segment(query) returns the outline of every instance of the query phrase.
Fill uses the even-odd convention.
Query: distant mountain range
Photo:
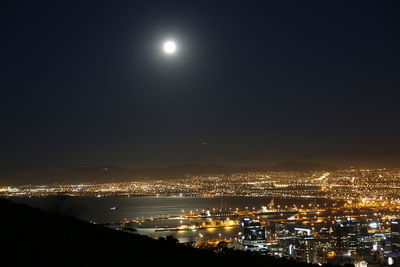
[[[250,172],[277,171],[325,171],[337,169],[337,167],[321,164],[293,162],[286,162],[274,165],[258,166],[231,167],[215,164],[207,164],[203,165],[197,164],[185,164],[167,167],[157,168],[152,168],[130,169],[112,166],[84,167],[66,170],[32,171],[16,172],[0,175],[0,184],[14,184],[35,183],[43,183],[66,182],[70,183],[124,181],[150,179],[162,179],[181,178],[187,175],[228,174]]]

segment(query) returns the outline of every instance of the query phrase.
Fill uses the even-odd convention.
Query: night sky
[[[97,1],[7,1],[0,6],[0,120],[0,169],[4,171],[114,165],[132,168],[147,166],[163,166],[184,163],[217,163],[231,165],[266,164],[288,161],[322,162],[344,166],[355,164],[400,166],[400,1],[207,1]],[[175,38],[179,49],[174,56],[166,56],[160,49],[165,38]]]

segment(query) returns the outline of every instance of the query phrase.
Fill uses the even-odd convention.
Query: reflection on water
[[[147,235],[154,238],[165,237],[171,235],[175,238],[182,242],[190,242],[201,241],[218,238],[227,239],[238,237],[238,233],[242,230],[238,227],[229,227],[225,228],[211,228],[200,230],[175,231],[155,231],[155,228],[141,228],[138,233]]]
[[[34,207],[57,212],[77,217],[89,221],[94,221],[100,223],[110,223],[119,222],[125,219],[131,219],[155,217],[170,215],[180,215],[209,208],[227,208],[244,210],[246,209],[260,209],[271,201],[271,198],[249,197],[232,197],[210,198],[188,197],[103,197],[99,198],[93,197],[56,197],[30,198],[26,197],[24,198],[10,198],[15,202],[27,204]],[[240,231],[240,227],[218,228],[212,228],[200,230],[174,231],[154,231],[163,227],[172,226],[177,226],[183,223],[194,223],[179,219],[146,223],[140,226],[148,228],[140,228],[138,232],[156,238],[171,235],[183,242],[198,241],[217,238],[233,238],[237,237]],[[302,204],[306,205],[314,201],[309,199],[275,199],[275,205],[298,205]],[[322,204],[326,200],[317,200]]]
[[[103,197],[99,198],[93,197],[66,197],[39,197],[9,198],[17,203],[24,203],[39,208],[71,215],[89,221],[90,220],[103,223],[108,222],[118,222],[126,219],[130,219],[156,217],[163,215],[179,215],[188,213],[190,210],[194,211],[209,208],[215,208],[222,207],[235,209],[238,208],[242,210],[255,208],[261,210],[261,206],[265,206],[270,202],[271,198],[250,197],[230,197],[210,198],[188,197]],[[312,203],[312,199],[275,199],[275,205],[282,205],[305,204]],[[316,200],[321,203],[325,203],[325,200]],[[113,211],[111,207],[119,207]]]

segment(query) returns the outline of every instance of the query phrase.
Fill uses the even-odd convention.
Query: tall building
[[[241,224],[243,228],[243,245],[246,250],[260,250],[264,248],[265,248],[266,244],[265,227],[261,226],[260,222],[258,221],[252,220],[251,218],[247,217],[242,219]]]
[[[359,244],[358,239],[361,233],[361,230],[360,223],[356,221],[351,219],[347,219],[347,221],[343,223],[347,229],[346,230],[347,233],[349,250],[352,255],[356,254]]]
[[[339,254],[344,253],[348,253],[350,257],[350,255],[356,255],[359,244],[358,238],[359,238],[361,231],[361,227],[359,222],[352,219],[353,218],[348,218],[345,220],[340,220],[333,226],[332,244],[335,252]]]
[[[390,236],[391,242],[391,248],[392,252],[400,252],[400,221],[398,218],[397,220],[393,220],[391,223],[391,238]]]

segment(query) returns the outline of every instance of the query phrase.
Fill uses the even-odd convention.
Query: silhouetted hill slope
[[[276,171],[325,171],[337,169],[336,167],[328,165],[310,163],[287,162],[276,165],[256,166],[235,167],[231,167],[215,164],[186,164],[160,168],[127,169],[114,166],[85,167],[67,170],[40,171],[32,172],[24,172],[16,173],[12,176],[4,177],[0,176],[0,181],[7,185],[7,180],[11,180],[15,183],[19,177],[28,177],[32,180],[42,183],[67,182],[70,183],[93,182],[128,181],[142,179],[162,179],[179,178],[183,177],[187,174],[197,175],[210,174],[227,174],[247,172]]]
[[[66,216],[35,209],[25,205],[15,204],[7,200],[0,199],[0,210],[1,214],[0,227],[1,244],[3,245],[0,254],[2,255],[0,265],[5,266],[144,266],[259,266],[314,266],[308,264],[296,263],[291,261],[263,256],[256,256],[241,252],[230,252],[218,254],[208,251],[196,249],[168,241],[153,240],[147,237],[127,233],[106,228]]]

